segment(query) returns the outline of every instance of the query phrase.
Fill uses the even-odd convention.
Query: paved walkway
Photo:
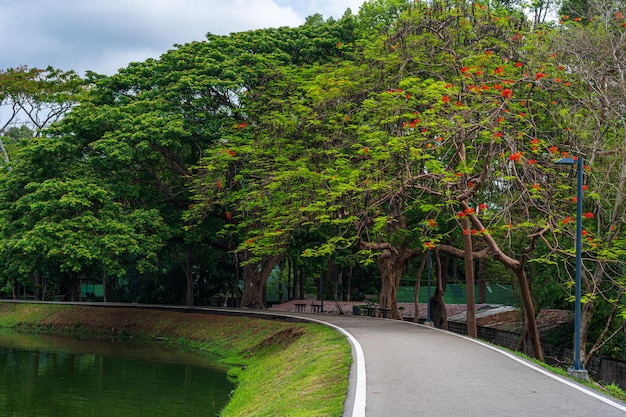
[[[496,347],[451,333],[407,322],[372,317],[212,308],[132,305],[141,308],[167,308],[173,310],[217,311],[229,314],[246,314],[295,317],[332,326],[345,334],[352,345],[354,360],[349,379],[349,390],[343,417],[601,417],[626,416],[626,404],[591,390],[567,378],[559,376]],[[106,303],[110,307],[131,307],[127,304]],[[102,303],[75,303],[102,306]]]
[[[450,333],[411,323],[375,318],[351,316],[289,313],[291,315],[325,323],[340,329],[351,338],[355,360],[350,378],[350,390],[346,404],[345,417],[413,417],[417,416],[450,417],[527,417],[550,416],[559,417],[588,416],[593,417],[626,416],[626,404],[588,389],[568,378],[561,377],[496,347]]]

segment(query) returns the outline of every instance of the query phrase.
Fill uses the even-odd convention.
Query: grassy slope
[[[247,317],[177,312],[146,309],[95,307],[42,304],[22,304],[0,303],[0,327],[20,327],[134,337],[163,338],[217,355],[230,367],[229,374],[239,380],[229,405],[222,411],[222,416],[277,416],[310,417],[341,416],[347,390],[348,374],[351,362],[350,347],[344,336],[322,325],[267,320]]]

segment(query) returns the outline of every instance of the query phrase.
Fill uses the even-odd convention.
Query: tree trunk
[[[186,249],[182,254],[176,247],[175,252],[179,264],[183,270],[185,274],[186,289],[185,296],[185,305],[189,306],[193,306],[194,302],[194,286],[193,267],[192,263],[193,257],[191,249]]]
[[[44,280],[44,279],[40,273],[35,273],[33,277],[34,285],[34,292],[35,300],[39,301],[44,300],[45,295]]]
[[[362,249],[380,251],[377,260],[378,267],[381,274],[382,284],[381,288],[380,301],[381,308],[389,309],[390,313],[390,318],[400,320],[402,319],[397,302],[397,293],[404,267],[412,257],[418,254],[422,250],[414,248],[410,249],[402,248],[397,248],[389,243],[372,243],[360,241],[359,244]]]
[[[191,268],[191,265],[187,265],[188,267],[189,268],[185,268],[185,281],[187,284],[187,290],[185,293],[185,305],[192,306],[194,302],[193,289],[193,281],[194,283],[193,274],[193,268]]]
[[[474,261],[473,256],[471,230],[470,222],[466,217],[461,220],[463,232],[464,255],[466,290],[466,302],[467,308],[466,313],[467,333],[470,338],[477,338],[475,307],[474,273]]]
[[[381,255],[378,260],[378,264],[382,279],[382,284],[380,298],[380,307],[390,309],[390,318],[398,320],[401,320],[401,316],[398,308],[397,299],[397,292],[403,270],[403,266],[399,260],[397,255],[391,255],[387,256]]]
[[[350,263],[346,286],[346,301],[351,301],[351,285],[353,268],[352,263]]]
[[[107,274],[105,270],[103,273],[102,279],[103,287],[103,302],[106,303],[107,301]]]
[[[425,254],[422,258],[420,262],[416,276],[416,281],[414,289],[414,300],[415,310],[413,322],[418,323],[419,321],[419,294],[421,283],[421,279],[427,259],[428,254]],[[426,301],[429,302],[429,300]]]
[[[248,263],[243,266],[243,284],[242,307],[249,308],[256,308],[261,309],[265,308],[265,301],[264,299],[266,283],[271,272],[276,265],[280,258],[279,256],[273,256],[260,261]],[[244,260],[250,259],[251,254],[246,251],[241,253]]]
[[[515,271],[519,283],[526,316],[528,336],[530,340],[535,358],[543,362],[544,360],[536,320],[531,293],[526,274],[523,268],[520,268]]]
[[[444,273],[448,268],[442,268],[441,259],[438,249],[435,253],[437,277],[437,283],[436,292],[434,298],[437,302],[439,310],[437,313],[437,317],[438,323],[437,327],[444,330],[448,330],[447,314],[447,309],[444,297],[447,284],[447,277]]]
[[[334,292],[335,284],[334,286],[336,273],[335,266],[335,261],[332,259],[328,259],[325,277],[325,283],[323,287],[325,290],[324,295],[324,299],[329,300],[331,299],[331,292]],[[335,299],[333,295],[333,300],[336,301],[336,297]],[[330,288],[329,291],[325,289]]]
[[[11,168],[9,157],[3,142],[0,138],[0,153],[2,154],[4,162],[5,163],[7,172],[12,172],[12,166]]]
[[[489,233],[485,233],[482,237],[489,249],[491,257],[496,259],[509,269],[515,273],[519,283],[528,324],[528,330],[533,349],[533,354],[535,358],[543,362],[544,360],[540,342],[531,293],[527,278],[524,269],[524,264],[510,257],[503,252],[493,238]],[[477,229],[482,230],[485,228],[476,215],[469,216],[472,225]],[[461,205],[463,209],[469,208],[466,202],[462,200]]]
[[[298,299],[298,286],[299,280],[298,269],[295,261],[293,260],[290,262],[291,274],[293,277],[293,281],[292,294],[291,298],[295,300]]]
[[[580,342],[580,357],[584,367],[587,363],[587,361],[592,357],[587,355],[586,349],[588,330],[591,324],[593,318],[595,302],[591,299],[581,305],[580,330],[581,341]]]
[[[299,274],[299,282],[300,280],[299,289],[299,295],[298,299],[303,300],[305,299],[305,279],[304,266],[301,266],[300,269],[298,276]]]

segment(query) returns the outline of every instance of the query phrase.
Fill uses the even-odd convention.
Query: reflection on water
[[[206,357],[197,354],[166,348],[153,343],[125,343],[118,341],[84,340],[35,334],[24,334],[0,328],[0,416],[23,417],[119,416],[124,417],[147,416],[215,416],[226,404],[229,395],[234,386],[226,377],[225,370],[209,362]]]

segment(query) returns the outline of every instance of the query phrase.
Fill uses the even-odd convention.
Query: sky
[[[73,70],[82,76],[88,70],[107,75],[112,75],[131,62],[141,62],[148,58],[157,58],[175,45],[204,40],[207,33],[225,35],[230,33],[272,27],[297,26],[303,23],[306,17],[316,13],[322,14],[324,18],[340,18],[349,7],[355,15],[365,0],[0,0],[0,70],[25,65],[32,68],[43,68],[50,66],[66,71]]]

